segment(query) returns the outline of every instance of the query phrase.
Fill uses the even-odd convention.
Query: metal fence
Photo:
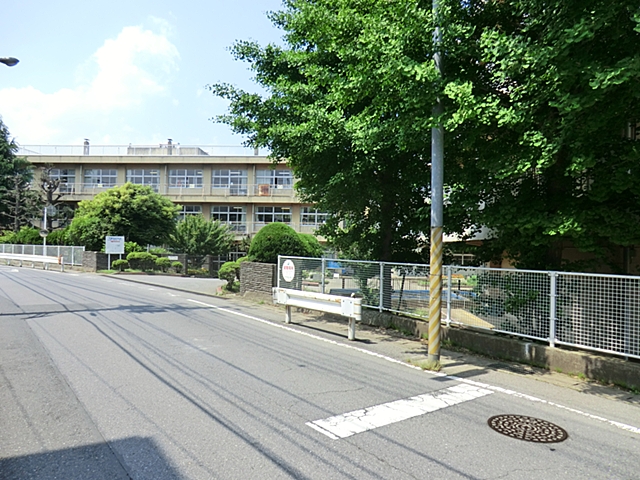
[[[48,245],[45,247],[41,245],[0,244],[0,253],[29,255],[62,256],[65,265],[82,265],[82,252],[84,252],[85,248],[84,246],[70,246]]]
[[[442,318],[445,323],[471,326],[549,343],[552,347],[558,344],[640,359],[640,277],[629,276],[469,267],[450,265],[443,269]],[[355,295],[363,297],[363,307],[428,319],[429,305],[429,266],[422,264],[408,264],[294,257],[279,257],[278,272],[278,287],[341,295]],[[282,274],[283,263],[288,260],[294,263],[295,273],[291,281],[285,281]]]

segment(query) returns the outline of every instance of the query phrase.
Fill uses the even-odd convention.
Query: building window
[[[255,221],[258,223],[269,223],[274,222],[291,223],[291,208],[289,207],[256,206],[255,217]]]
[[[170,170],[169,175],[169,187],[174,188],[202,188],[203,182],[203,174],[202,170],[180,169]]]
[[[179,214],[179,220],[185,219],[184,218],[188,215],[202,215],[202,207],[199,205],[183,205],[182,210]]]
[[[87,169],[84,173],[84,181],[85,185],[90,186],[101,188],[114,187],[117,181],[117,173],[116,169]]]
[[[257,170],[256,175],[256,183],[259,185],[269,185],[273,188],[280,189],[291,189],[293,185],[293,176],[291,170],[273,170],[269,169],[267,170]]]
[[[301,225],[308,226],[319,226],[325,223],[329,214],[319,211],[315,208],[311,207],[302,207],[301,212]]]
[[[228,189],[230,195],[247,195],[247,170],[212,170],[212,188],[217,189]]]
[[[229,225],[234,232],[246,232],[246,208],[243,206],[211,206],[211,219]]]
[[[51,169],[49,172],[49,178],[53,180],[60,180],[59,189],[60,193],[75,193],[75,169]]]
[[[149,186],[156,192],[158,191],[159,177],[159,170],[129,169],[128,168],[126,177],[127,182],[131,182],[132,184]]]

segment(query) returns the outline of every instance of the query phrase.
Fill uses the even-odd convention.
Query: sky
[[[233,134],[228,126],[210,121],[212,117],[227,112],[227,101],[214,97],[206,88],[207,84],[228,83],[253,92],[261,92],[247,64],[234,59],[229,49],[237,40],[253,40],[263,45],[282,42],[282,31],[275,28],[267,17],[267,12],[281,9],[281,0],[184,0],[180,2],[163,0],[80,0],[2,0],[3,7],[0,19],[0,57],[16,57],[21,61],[13,68],[0,64],[0,116],[19,145],[80,145],[86,137],[94,145],[153,145],[166,142],[168,138],[182,145],[241,145],[243,137]]]

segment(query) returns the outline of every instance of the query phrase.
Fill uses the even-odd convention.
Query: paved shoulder
[[[130,478],[111,449],[104,440],[64,379],[50,361],[49,356],[31,330],[24,316],[0,314],[0,403],[2,410],[0,423],[0,478],[5,479],[126,479]]]

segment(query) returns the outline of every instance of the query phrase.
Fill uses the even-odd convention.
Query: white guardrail
[[[22,267],[24,262],[31,262],[31,266],[34,267],[36,263],[43,263],[43,269],[48,269],[49,264],[56,264],[60,265],[60,270],[64,272],[64,264],[62,256],[54,256],[32,255],[2,253],[1,253],[0,254],[0,259],[3,259],[7,261],[8,266],[12,260],[16,260],[19,262],[19,266]]]
[[[291,323],[291,308],[292,306],[342,315],[349,318],[348,335],[348,340],[355,340],[355,335],[356,321],[361,321],[362,303],[362,298],[348,297],[280,288],[274,287],[273,292],[274,303],[281,304],[286,306],[285,323]]]

